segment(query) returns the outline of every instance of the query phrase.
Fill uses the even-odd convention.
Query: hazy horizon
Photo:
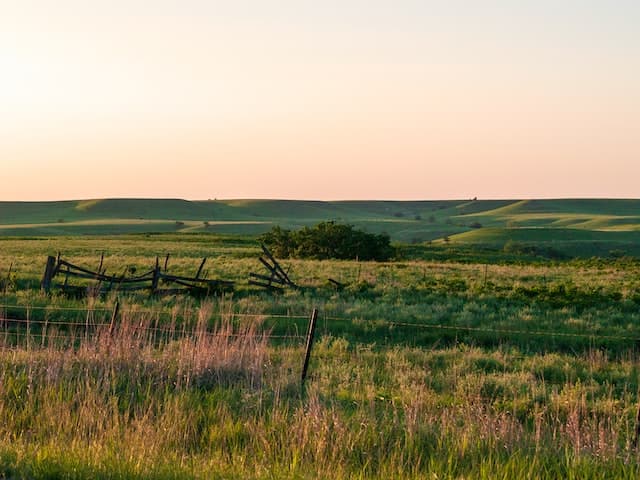
[[[195,0],[125,1],[28,0],[3,7],[0,26],[0,201],[108,198],[424,200],[432,199],[639,198],[640,188],[640,3],[627,0],[539,1],[417,1],[359,0],[315,2],[303,0],[222,2]]]
[[[581,201],[596,200],[629,200],[633,201],[640,200],[640,197],[533,197],[525,198],[503,197],[493,197],[481,198],[477,197],[437,198],[339,198],[329,199],[307,198],[279,198],[273,197],[269,198],[265,197],[261,198],[236,197],[232,198],[192,198],[159,196],[155,197],[127,196],[114,197],[68,198],[55,198],[44,200],[22,200],[0,199],[0,202],[7,203],[13,203],[76,202],[102,200],[175,200],[193,202],[197,202],[218,201],[222,202],[235,201],[281,201],[304,202],[421,202],[454,201],[512,201],[516,202],[525,201],[572,201],[577,200]]]

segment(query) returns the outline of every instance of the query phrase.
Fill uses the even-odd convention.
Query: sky
[[[47,200],[128,197],[211,199],[215,198],[388,199],[640,197],[640,3],[636,0],[312,0],[153,0],[0,0],[0,200]]]

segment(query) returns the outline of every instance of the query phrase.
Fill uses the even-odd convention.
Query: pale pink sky
[[[201,0],[159,1],[23,0],[0,8],[0,201],[116,197],[384,199],[580,197],[640,197],[640,2],[634,1],[426,1],[303,0],[214,2]]]

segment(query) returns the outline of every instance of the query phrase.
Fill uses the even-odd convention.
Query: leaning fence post
[[[56,258],[52,256],[48,256],[44,274],[41,283],[41,288],[44,292],[48,293],[50,291],[52,276],[53,278],[54,274],[56,263]]]
[[[314,336],[316,323],[318,314],[318,311],[315,307],[311,316],[307,335],[306,350],[304,362],[302,372],[301,379],[301,383],[303,387],[307,374],[308,367],[310,359],[311,351],[313,343]]]
[[[204,257],[199,267],[195,276],[196,281],[198,278],[199,280],[200,274],[201,276],[202,271],[207,259],[207,257]]]

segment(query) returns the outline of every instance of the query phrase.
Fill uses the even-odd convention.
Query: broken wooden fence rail
[[[260,255],[259,260],[267,271],[268,275],[260,274],[251,272],[249,282],[250,285],[258,286],[273,291],[282,292],[286,287],[295,288],[299,287],[290,279],[288,275],[264,244],[261,244],[261,246],[264,256]]]
[[[291,281],[287,273],[282,268],[264,244],[261,244],[261,247],[264,253],[267,258],[272,263],[272,267],[268,262],[263,261],[261,256],[261,261],[271,270],[278,276],[282,279],[289,285],[293,287],[296,287],[295,283]]]
[[[46,266],[41,285],[42,290],[48,293],[55,286],[64,292],[79,295],[85,295],[91,292],[103,294],[112,291],[131,292],[147,290],[154,294],[178,294],[185,293],[203,295],[232,291],[235,285],[232,281],[202,278],[201,275],[207,257],[202,260],[195,277],[173,275],[166,273],[166,268],[168,261],[168,254],[165,260],[165,272],[160,270],[159,260],[156,256],[154,268],[138,276],[126,276],[126,270],[120,275],[107,275],[103,269],[104,255],[101,257],[99,271],[93,271],[62,259],[58,257],[48,256]],[[97,281],[97,285],[69,285],[69,278],[74,278]],[[64,283],[53,283],[54,278],[59,275],[64,275]],[[181,286],[178,288],[160,288],[160,284]]]
[[[117,282],[121,284],[124,283],[134,283],[145,282],[149,280],[153,274],[153,270],[138,276],[124,277],[124,275],[120,276],[107,275],[104,273],[94,272],[75,265],[63,260],[60,260],[55,274],[61,273],[73,277],[86,279]],[[62,270],[63,266],[67,269]]]

